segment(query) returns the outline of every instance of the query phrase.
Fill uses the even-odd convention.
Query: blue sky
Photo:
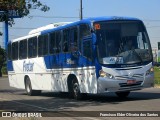
[[[83,13],[84,17],[88,17],[109,16],[124,16],[135,17],[140,19],[143,20],[147,28],[151,42],[153,48],[157,47],[157,42],[159,41],[160,43],[160,14],[159,16],[160,9],[159,4],[160,6],[160,0],[83,0]],[[31,10],[31,15],[30,13],[31,18],[26,17],[24,18],[15,19],[15,25],[11,28],[9,28],[9,38],[10,40],[18,37],[26,35],[33,28],[35,28],[43,26],[51,23],[60,22],[70,22],[79,20],[79,8],[80,0],[39,0],[43,3],[46,4],[50,7],[50,11],[44,13],[38,10]],[[2,29],[2,23],[0,23],[0,29]],[[67,18],[62,18],[64,17],[69,17]],[[1,41],[2,37],[0,37]],[[71,17],[76,17],[74,18]]]

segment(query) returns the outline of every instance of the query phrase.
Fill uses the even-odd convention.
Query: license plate
[[[136,80],[127,80],[127,84],[135,84],[136,82]]]

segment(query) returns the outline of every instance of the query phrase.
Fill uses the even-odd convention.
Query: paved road
[[[88,95],[85,99],[81,101],[77,101],[73,99],[69,99],[67,94],[44,92],[39,96],[27,96],[24,90],[20,90],[13,88],[9,87],[8,78],[0,78],[0,111],[160,111],[160,89],[158,88],[153,88],[145,89],[140,91],[132,92],[129,96],[129,97],[125,99],[121,99],[117,97],[114,93],[109,93],[105,95]],[[143,119],[145,118],[140,118]]]

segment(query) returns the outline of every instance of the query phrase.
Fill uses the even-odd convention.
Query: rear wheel
[[[29,77],[27,77],[25,81],[25,89],[27,94],[31,96],[35,95],[39,95],[41,92],[41,90],[33,90],[32,87]]]
[[[127,92],[116,92],[116,94],[118,97],[123,98],[127,97],[130,93],[130,91],[125,91]]]

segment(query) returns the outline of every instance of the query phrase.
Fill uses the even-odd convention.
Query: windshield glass
[[[97,37],[97,49],[98,59],[101,64],[133,64],[145,62],[150,61],[152,60],[152,56],[150,44],[147,34],[142,22],[140,21],[111,21],[109,22],[102,22],[94,23],[95,32]]]

